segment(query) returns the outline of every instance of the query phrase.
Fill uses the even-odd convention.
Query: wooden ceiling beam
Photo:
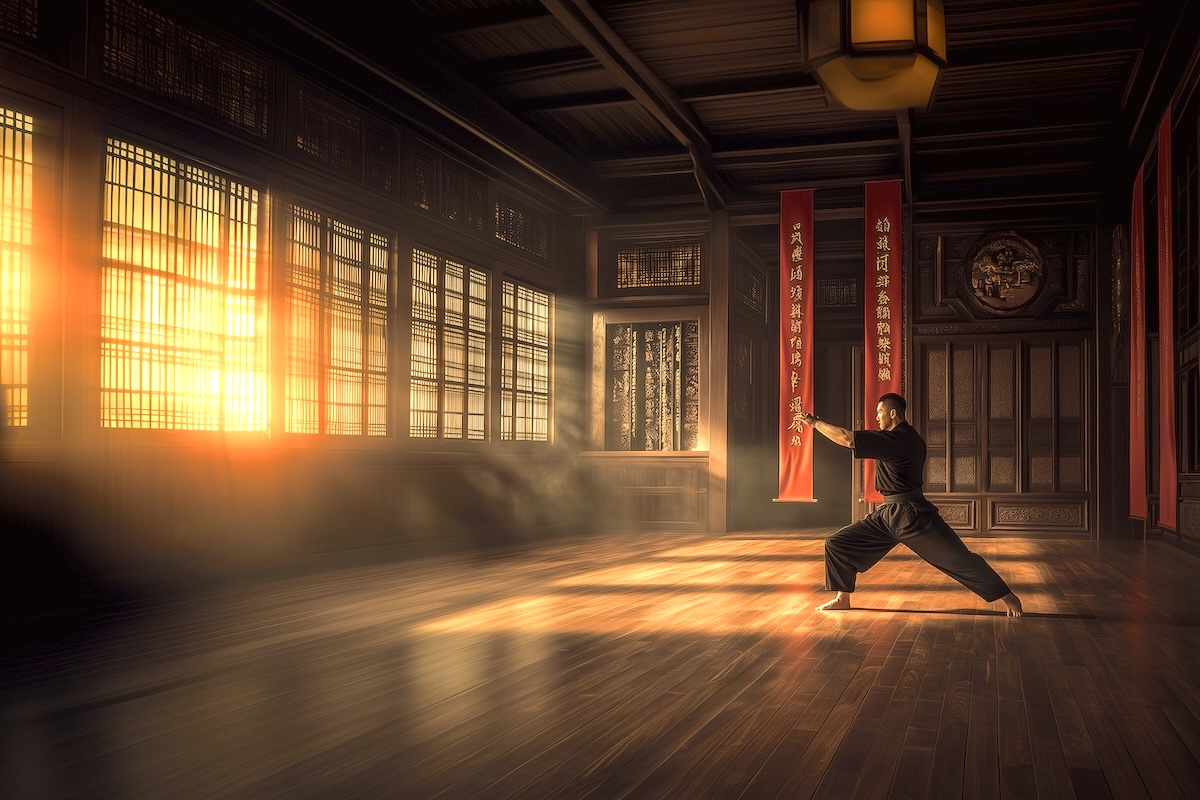
[[[393,60],[386,66],[331,35],[310,20],[292,12],[276,0],[254,0],[253,6],[285,23],[302,35],[320,44],[328,54],[335,54],[345,62],[340,71],[344,80],[349,66],[385,86],[422,105],[470,136],[508,158],[587,208],[604,211],[614,205],[606,188],[596,182],[591,171],[490,96],[445,67],[403,47],[396,47],[390,54]]]
[[[585,0],[542,0],[543,4],[567,31],[608,69],[612,72],[618,81],[686,149],[693,163],[696,181],[706,208],[710,213],[727,207],[726,190],[712,165],[712,148],[700,123],[674,91],[648,67]]]

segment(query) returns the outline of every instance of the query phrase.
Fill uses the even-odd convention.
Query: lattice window
[[[28,427],[30,291],[32,257],[33,201],[33,117],[0,107],[0,387],[3,391],[0,424],[16,427]]]
[[[830,308],[856,308],[858,301],[858,283],[857,279],[849,277],[841,278],[826,278],[817,280],[815,302],[817,307]]]
[[[265,61],[242,53],[225,43],[213,40],[187,28],[131,0],[106,0],[103,69],[107,75],[214,119],[264,142],[268,138],[269,88],[269,68]]]
[[[363,122],[360,116],[348,107],[301,87],[297,91],[295,144],[298,150],[332,168],[351,177],[358,178],[362,171]]]
[[[483,180],[471,171],[458,165],[453,165],[447,161],[443,163],[442,178],[443,217],[447,220],[468,228],[477,233],[482,233],[484,228],[484,203],[485,193]]]
[[[286,428],[288,432],[380,436],[387,435],[387,394],[389,279],[392,247],[389,237],[333,219],[317,211],[293,205],[288,236],[288,261],[285,287],[288,313],[287,350]]]
[[[758,319],[765,319],[767,299],[766,276],[763,270],[755,266],[743,263],[739,265],[735,275],[735,296],[742,306]]]
[[[260,190],[190,163],[111,138],[107,145],[103,243],[101,334],[101,421],[102,427],[242,431],[267,428],[267,359],[265,282],[259,268]]]
[[[448,164],[443,167],[442,176],[443,216],[449,221],[462,224],[466,217],[466,178],[463,172]]]
[[[537,213],[530,208],[509,198],[501,196],[495,204],[495,237],[505,243],[541,258],[547,258],[549,254],[549,237],[550,225],[546,215]]]
[[[413,181],[413,202],[415,207],[423,211],[432,213],[436,207],[437,197],[436,173],[437,165],[437,159],[433,153],[422,149],[417,149],[414,154]]]
[[[550,404],[550,321],[551,299],[549,294],[506,280],[502,289],[502,307],[503,317],[501,343],[503,352],[501,377],[501,440],[548,441]]]
[[[433,149],[420,144],[414,150],[412,181],[413,190],[412,201],[416,208],[476,234],[484,234],[486,221],[487,181],[482,175],[463,164],[442,155]],[[509,242],[521,246],[518,241]],[[521,235],[518,229],[514,235]],[[499,233],[496,238],[504,238]]]
[[[618,248],[616,255],[616,289],[621,290],[697,287],[701,285],[702,273],[702,249],[700,243],[695,241],[677,241],[630,244]]]
[[[478,233],[483,233],[486,217],[486,183],[481,176],[468,172],[466,178],[465,195],[466,227]]]
[[[487,314],[488,276],[486,272],[417,247],[413,256],[410,435],[415,438],[437,438],[482,440],[486,437],[487,367]]]
[[[694,320],[613,324],[607,325],[607,416],[606,449],[624,451],[690,451],[696,449],[699,435],[699,322]]]
[[[389,193],[394,190],[396,173],[397,153],[397,143],[394,131],[380,124],[372,124],[368,123],[365,128],[367,184]]]
[[[38,34],[38,26],[39,0],[4,0],[0,5],[0,31],[30,41],[36,41]]]

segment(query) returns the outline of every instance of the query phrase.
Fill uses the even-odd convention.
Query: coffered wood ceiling
[[[833,108],[801,63],[794,0],[410,0],[388,4],[365,0],[256,0],[258,14],[279,20],[301,54],[307,37],[331,45],[437,115],[449,128],[469,134],[555,184],[573,212],[598,218],[689,216],[722,209],[767,258],[770,254],[780,189],[816,187],[818,220],[861,219],[863,181],[903,177],[906,198],[921,219],[981,217],[1031,206],[1060,209],[1065,217],[1099,215],[1115,184],[1128,180],[1130,153],[1144,152],[1167,93],[1195,56],[1199,24],[1196,0],[945,0],[949,59],[928,109],[881,114]]]

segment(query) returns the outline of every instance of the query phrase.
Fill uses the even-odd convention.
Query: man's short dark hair
[[[906,412],[906,401],[899,393],[886,393],[879,398],[879,402],[883,404],[885,409],[891,410],[892,409],[896,410],[899,417],[904,417]]]

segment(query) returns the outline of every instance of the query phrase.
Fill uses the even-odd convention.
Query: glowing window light
[[[487,407],[487,314],[488,274],[480,270],[414,247],[412,301],[412,342],[410,382],[410,436],[417,438],[436,438],[482,440],[486,437]]]
[[[550,377],[550,294],[509,281],[503,281],[502,292],[501,440],[549,441]]]
[[[0,108],[0,388],[3,392],[4,425],[25,428],[28,424],[28,361],[32,232],[33,121],[31,117],[8,109]]]
[[[120,140],[107,140],[103,243],[101,341],[101,425],[110,428],[265,431],[267,422],[266,297],[258,262],[258,229],[261,210],[258,190],[210,171]]]
[[[286,384],[286,428],[289,432],[380,436],[387,435],[387,344],[391,239],[331,218],[312,210],[293,205],[287,247],[288,369]]]

